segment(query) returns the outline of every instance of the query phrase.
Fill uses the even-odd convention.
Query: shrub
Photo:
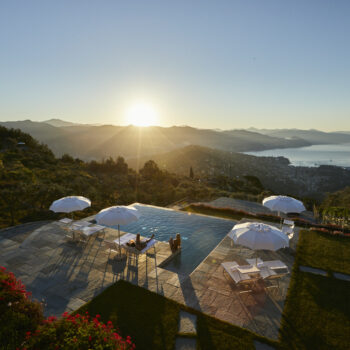
[[[20,346],[24,340],[27,331],[35,331],[36,327],[44,320],[41,304],[30,300],[30,294],[26,291],[25,287],[20,280],[17,280],[12,272],[7,272],[4,267],[0,267],[0,343],[5,349],[7,348],[11,349]]]
[[[44,320],[42,304],[31,301],[31,296],[21,281],[16,279],[13,273],[6,271],[5,267],[0,267],[0,341],[1,349],[19,349],[23,350],[58,349],[106,349],[125,350],[134,349],[135,345],[131,341],[130,337],[123,339],[118,333],[110,320],[105,324],[99,321],[99,315],[91,319],[87,312],[84,316],[77,314],[73,316],[66,313],[63,314],[61,319],[57,319],[53,315]]]
[[[135,345],[131,341],[130,337],[124,339],[118,334],[111,321],[109,321],[105,324],[99,320],[99,315],[93,318],[87,313],[83,315],[78,314],[74,315],[69,315],[66,311],[58,321],[55,317],[50,317],[42,323],[35,332],[28,332],[26,338],[23,349],[31,349],[35,350],[46,349],[97,349],[116,349],[121,350],[134,349]]]
[[[131,341],[129,336],[125,340],[118,334],[111,321],[109,321],[105,324],[99,321],[100,316],[98,315],[92,319],[87,312],[83,315],[78,314],[70,316],[67,312],[62,315],[62,318],[58,320],[54,317],[50,317],[33,333],[28,331],[23,349],[31,349],[36,350],[45,349],[73,349],[116,349],[121,350],[134,349],[135,345]]]

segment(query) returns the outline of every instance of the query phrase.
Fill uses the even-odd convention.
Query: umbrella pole
[[[282,221],[281,212],[279,212],[280,220],[280,227],[282,230]]]
[[[121,252],[120,237],[120,226],[118,223],[118,233],[119,247],[119,257],[121,260]]]

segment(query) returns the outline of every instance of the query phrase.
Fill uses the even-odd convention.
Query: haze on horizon
[[[58,118],[73,122],[124,125],[132,123],[142,125],[156,124],[161,126],[186,125],[202,128],[236,129],[241,128],[283,128],[318,129],[327,131],[350,130],[350,47],[348,43],[350,2],[318,0],[285,2],[276,0],[254,1],[153,1],[142,2],[102,1],[14,1],[0,4],[0,121],[30,119],[36,121]]]

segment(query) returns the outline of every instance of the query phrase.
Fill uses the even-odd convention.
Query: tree
[[[194,178],[194,174],[192,166],[191,165],[190,170],[189,176],[192,180]]]
[[[145,179],[150,180],[159,178],[162,174],[162,172],[159,168],[157,164],[152,160],[150,160],[145,163],[143,168],[141,170],[140,168],[140,173]]]

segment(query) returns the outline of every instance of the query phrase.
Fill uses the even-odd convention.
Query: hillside
[[[313,144],[333,144],[350,143],[350,134],[343,132],[324,132],[317,130],[311,130],[289,129],[259,129],[251,128],[247,130],[260,133],[271,137],[284,138],[297,138],[305,140]]]
[[[323,203],[323,207],[341,207],[350,209],[350,186],[339,191],[332,193],[328,194]]]
[[[70,122],[55,118],[51,118],[53,119],[46,120],[42,123],[45,123],[55,127],[64,127],[78,125],[80,124]]]
[[[306,140],[296,139],[288,140],[281,138],[273,137],[243,130],[236,130],[229,132],[225,132],[214,130],[198,129],[186,126],[180,127],[156,127],[139,128],[134,126],[94,125],[84,125],[78,124],[74,125],[61,121],[34,122],[27,120],[12,122],[0,122],[0,125],[10,128],[16,128],[28,133],[41,142],[46,143],[58,157],[66,153],[85,160],[100,159],[110,157],[116,157],[120,155],[126,158],[143,157],[184,147],[188,145],[198,145],[228,151],[240,152],[264,150],[274,148],[297,147],[310,145]]]
[[[222,175],[230,177],[241,177],[246,175],[255,176],[260,179],[264,187],[271,190],[276,193],[284,194],[288,194],[301,197],[308,196],[318,199],[322,199],[327,192],[333,192],[350,185],[350,171],[339,167],[331,166],[323,166],[312,168],[290,166],[288,159],[281,157],[259,157],[231,152],[227,152],[198,146],[188,146],[184,148],[161,154],[152,156],[152,159],[163,169],[180,174],[187,175],[191,166],[195,175],[204,178],[209,178],[215,176]],[[143,164],[143,160],[132,159],[127,161],[131,167],[137,168],[137,164]]]
[[[164,206],[184,198],[190,198],[195,201],[208,200],[222,196],[231,196],[233,189],[242,194],[246,193],[251,196],[258,196],[263,190],[260,184],[250,178],[240,181],[232,181],[226,184],[211,184],[205,181],[196,181],[186,176],[175,174],[159,169],[155,163],[151,161],[145,162],[137,173],[127,165],[122,157],[115,159],[109,158],[100,162],[95,161],[85,162],[67,155],[57,159],[46,145],[42,145],[29,135],[18,130],[8,129],[0,126],[0,228],[24,222],[57,218],[53,213],[48,210],[52,201],[67,195],[82,195],[91,199],[92,207],[79,214],[86,216],[112,205],[139,202]]]

